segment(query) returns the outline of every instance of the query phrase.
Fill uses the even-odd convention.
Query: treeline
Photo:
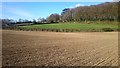
[[[17,21],[16,21],[12,19],[0,19],[1,22],[2,20],[2,26],[5,27],[11,26],[24,25],[38,24],[47,23],[53,23],[66,22],[81,21],[117,21],[119,19],[118,8],[119,10],[118,6],[118,2],[107,2],[105,3],[104,3],[96,5],[86,6],[82,6],[74,8],[66,8],[62,10],[61,14],[57,14],[57,13],[52,14],[46,18],[38,18],[37,20],[33,19],[34,20],[30,21],[26,19],[20,19]]]
[[[50,15],[48,18],[48,20],[52,22],[56,22],[57,20],[57,22],[61,21],[62,22],[77,21],[117,21],[118,19],[118,3],[116,2],[108,2],[104,3],[96,5],[86,6],[82,6],[74,8],[67,8],[63,9],[62,13],[60,14],[62,15],[54,14]]]
[[[33,23],[35,23],[26,19],[19,19],[19,21],[18,21],[11,19],[0,19],[0,20],[2,23],[2,28],[8,28],[6,27],[10,28],[8,27],[14,27],[24,25],[29,25]]]

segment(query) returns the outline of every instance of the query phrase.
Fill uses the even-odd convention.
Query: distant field
[[[73,30],[74,31],[76,31],[76,29],[80,31],[105,31],[103,30],[107,28],[109,31],[109,29],[113,31],[116,31],[118,29],[118,25],[116,24],[112,24],[98,23],[57,23],[55,24],[41,24],[26,26],[20,26],[20,28],[27,29],[62,29],[60,30],[65,29],[70,29],[67,31]],[[71,32],[72,32],[72,31],[71,31]]]

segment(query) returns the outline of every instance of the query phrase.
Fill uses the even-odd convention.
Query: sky
[[[2,6],[0,6],[1,9],[2,7],[2,18],[5,18],[17,20],[21,18],[22,19],[26,19],[31,20],[35,19],[37,20],[39,18],[45,18],[49,16],[50,14],[55,13],[61,14],[62,10],[65,8],[74,8],[79,6],[83,6],[96,5],[104,2],[2,2]]]
[[[117,0],[3,0],[3,2],[102,2],[115,1],[119,1]]]

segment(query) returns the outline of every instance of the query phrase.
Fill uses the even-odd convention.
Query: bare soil
[[[71,33],[65,33],[47,32],[29,31],[17,31],[7,30],[3,30],[2,33],[3,36],[2,41],[2,62],[3,66],[42,66],[40,65],[51,66],[117,66],[118,64],[118,32],[89,32]]]

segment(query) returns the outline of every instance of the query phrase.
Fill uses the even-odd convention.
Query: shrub
[[[69,32],[69,29],[66,29],[65,32]]]
[[[103,28],[102,30],[106,32],[108,32],[115,31],[111,28]]]

